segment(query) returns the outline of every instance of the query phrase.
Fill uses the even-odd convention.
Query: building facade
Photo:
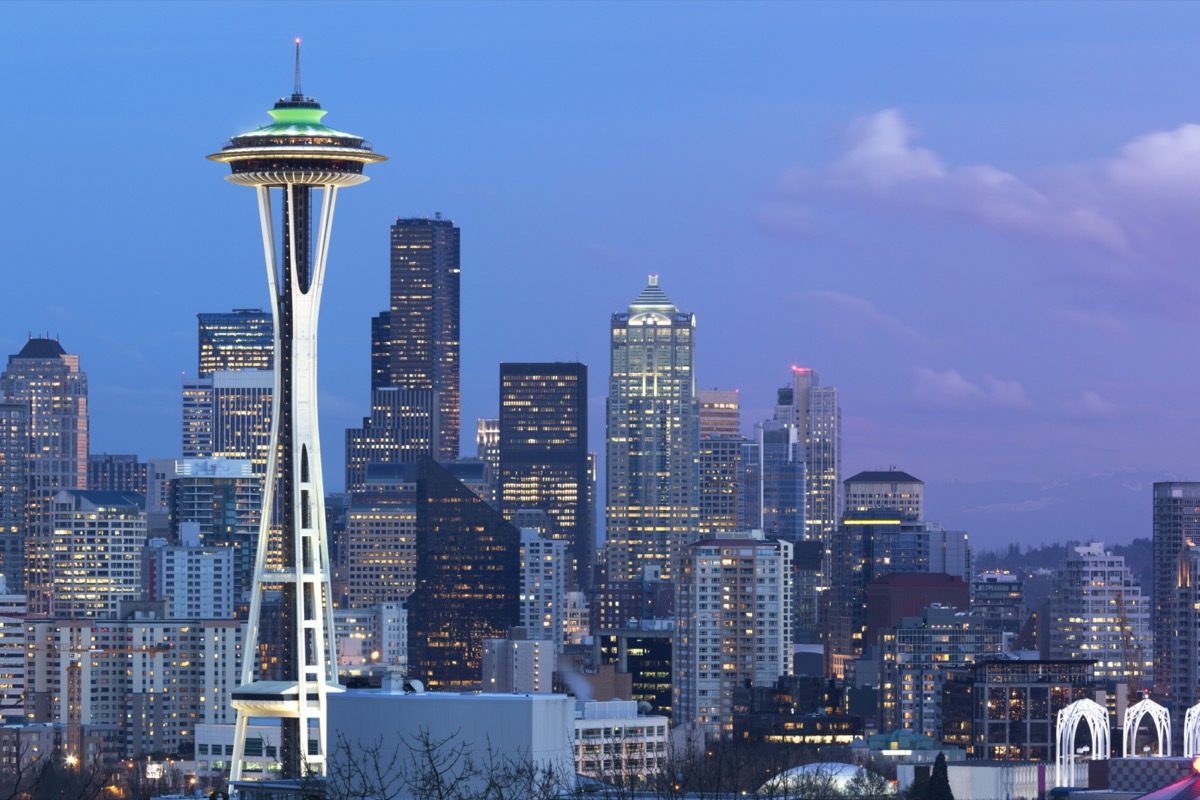
[[[1068,543],[1066,557],[1055,573],[1052,593],[1046,605],[1046,637],[1039,642],[1042,657],[1050,660],[1085,659],[1094,661],[1093,674],[1098,681],[1125,681],[1140,688],[1151,686],[1154,661],[1151,643],[1150,600],[1142,595],[1141,587],[1126,564],[1124,558],[1107,551],[1101,542],[1080,543]]]
[[[141,554],[146,544],[146,525],[143,496],[134,493],[75,490],[61,490],[52,502],[52,525],[50,607],[53,616],[85,618],[114,618],[120,602],[140,599],[142,592]]]
[[[784,540],[766,540],[759,531],[727,534],[688,545],[678,589],[677,610],[675,721],[709,737],[732,734],[734,688],[746,685],[773,685],[781,675],[791,674],[792,639],[791,598],[792,544]]]
[[[11,590],[20,591],[24,584],[24,548],[29,485],[27,475],[29,464],[29,423],[30,405],[22,402],[0,402],[0,571]]]
[[[387,387],[432,390],[435,394],[437,441],[433,449],[434,457],[444,462],[459,458],[460,417],[460,229],[439,214],[434,218],[398,218],[390,230],[390,308],[372,320],[372,390]]]
[[[420,462],[417,486],[416,587],[408,602],[409,624],[409,675],[419,679],[429,688],[475,687],[481,680],[483,641],[489,638],[505,638],[520,619],[520,532],[445,467],[428,458]]]
[[[595,537],[588,465],[587,368],[583,363],[554,363],[504,363],[500,364],[499,473],[497,482],[500,511],[510,520],[520,509],[544,509],[551,521],[550,537],[566,543],[571,561],[568,573],[571,589],[589,589],[594,566]]]
[[[610,333],[611,367],[607,405],[607,469],[606,550],[608,580],[633,580],[641,577],[645,566],[658,565],[664,579],[673,580],[685,548],[695,536],[698,518],[698,468],[696,458],[699,428],[695,381],[695,317],[678,309],[659,287],[657,276],[651,276],[647,286],[626,311],[613,314]]]
[[[0,399],[25,405],[28,409],[27,427],[28,439],[26,470],[26,523],[24,547],[24,585],[31,613],[49,613],[50,607],[52,547],[53,541],[53,499],[61,489],[86,489],[89,431],[86,375],[80,369],[78,356],[66,352],[57,340],[46,338],[31,338],[18,354],[9,357],[6,370],[0,375]]]
[[[1178,628],[1173,592],[1178,581],[1179,558],[1187,541],[1200,541],[1200,482],[1160,482],[1153,485],[1152,549],[1153,583],[1151,594],[1153,599],[1152,620],[1155,659],[1154,670],[1154,686],[1156,695],[1169,699],[1186,685],[1175,677],[1176,666],[1173,662],[1175,632]]]
[[[271,370],[274,366],[274,342],[272,314],[261,309],[235,309],[230,312],[202,312],[197,314],[198,324],[198,378],[208,377],[217,371],[240,370]]]

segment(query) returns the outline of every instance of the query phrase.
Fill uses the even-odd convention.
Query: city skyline
[[[543,6],[539,4],[381,7],[378,31],[335,20],[326,5],[299,6],[282,31],[272,7],[250,5],[236,31],[203,6],[79,6],[66,18],[22,3],[0,9],[0,65],[20,77],[9,99],[19,128],[37,131],[14,176],[26,199],[12,212],[1,348],[17,354],[27,333],[56,335],[89,376],[93,452],[136,452],[143,458],[178,456],[179,373],[194,370],[195,314],[263,306],[250,199],[221,193],[195,155],[260,118],[262,100],[287,93],[291,37],[305,37],[306,90],[328,97],[385,152],[406,153],[353,198],[331,255],[330,304],[323,313],[321,399],[327,476],[338,477],[341,433],[361,420],[369,394],[370,322],[387,290],[387,227],[395,217],[442,214],[463,229],[462,421],[496,416],[495,369],[501,361],[580,361],[605,370],[605,320],[656,273],[677,303],[698,316],[697,387],[741,390],[743,431],[769,415],[780,375],[792,364],[814,368],[842,393],[845,475],[893,464],[927,482],[931,517],[971,532],[976,547],[1092,536],[1114,543],[1149,534],[1150,480],[1193,479],[1188,432],[1198,424],[1194,385],[1173,367],[1199,285],[1186,271],[1190,215],[1200,208],[1188,179],[1200,166],[1187,147],[1199,137],[1200,103],[1188,81],[1197,8],[1075,4],[946,8],[935,4]],[[64,207],[80,170],[98,171],[110,202]],[[603,386],[594,381],[590,399],[591,450],[603,454]],[[107,179],[106,163],[149,164],[162,181]],[[396,31],[452,27],[455,36],[393,44]],[[372,102],[399,84],[404,103]],[[1118,491],[1090,490],[1097,474]],[[980,487],[1009,481],[1005,496]]]

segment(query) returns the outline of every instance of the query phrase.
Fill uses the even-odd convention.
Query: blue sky
[[[602,451],[608,320],[656,273],[671,299],[698,316],[699,385],[741,389],[744,428],[766,415],[792,363],[812,367],[843,393],[845,474],[893,464],[926,480],[929,516],[971,531],[977,546],[1088,537],[1120,541],[1149,533],[1149,480],[1197,478],[1198,382],[1192,365],[1200,284],[1194,262],[1200,241],[1200,75],[1196,60],[1200,5],[1178,3],[462,3],[262,3],[0,4],[0,69],[6,114],[0,352],[15,353],[30,332],[57,335],[90,375],[93,451],[177,454],[180,374],[195,369],[195,313],[267,305],[253,193],[222,181],[223,168],[203,159],[231,135],[264,123],[274,98],[291,91],[291,39],[304,38],[304,90],[324,103],[331,126],[365,135],[390,160],[371,171],[372,182],[341,195],[321,319],[321,404],[327,485],[340,486],[342,431],[368,411],[369,318],[387,305],[387,226],[394,217],[443,213],[463,228],[463,415],[468,442],[477,417],[495,415],[499,361],[583,360],[591,367],[593,447]]]

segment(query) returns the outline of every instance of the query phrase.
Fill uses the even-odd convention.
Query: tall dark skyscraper
[[[397,219],[390,232],[390,309],[372,320],[372,389],[391,387],[435,390],[439,437],[433,455],[442,462],[459,458],[460,426],[460,231],[450,220],[443,220],[439,213],[435,219],[419,218]]]
[[[508,637],[509,628],[520,624],[520,531],[435,460],[427,458],[420,462],[417,484],[416,561],[416,589],[408,599],[409,676],[418,678],[429,687],[447,689],[480,685],[482,677],[483,639]]]
[[[260,309],[235,309],[230,312],[198,313],[198,377],[208,377],[214,372],[224,370],[272,369],[274,357],[273,326],[271,314]]]
[[[9,357],[7,368],[0,376],[0,399],[23,404],[29,408],[26,512],[25,557],[25,585],[30,613],[49,612],[52,590],[51,571],[51,551],[53,535],[52,498],[62,489],[87,489],[88,432],[87,377],[79,368],[79,357],[66,352],[56,339],[31,338],[18,354]]]
[[[590,585],[594,556],[593,512],[590,506],[587,415],[587,366],[579,363],[501,363],[500,370],[499,464],[498,495],[501,511],[508,520],[520,509],[542,509],[552,520],[551,538],[567,540],[572,566],[568,579],[571,586],[587,589]]]
[[[1154,665],[1155,693],[1168,699],[1168,708],[1181,719],[1184,707],[1177,696],[1182,688],[1177,682],[1178,672],[1173,662],[1177,632],[1180,627],[1177,599],[1177,578],[1180,571],[1180,557],[1188,542],[1200,543],[1200,482],[1160,482],[1153,485],[1153,516],[1152,525],[1153,603],[1151,621],[1154,640]],[[1190,699],[1191,690],[1183,694]]]

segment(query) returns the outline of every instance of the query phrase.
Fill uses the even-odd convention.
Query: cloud
[[[1083,391],[1078,404],[1086,414],[1099,417],[1112,417],[1120,412],[1120,406],[1103,398],[1093,390],[1088,389]]]
[[[1200,125],[1186,124],[1170,131],[1148,133],[1124,145],[1111,158],[1054,166],[1023,177],[986,163],[962,166],[950,165],[933,150],[916,145],[917,134],[897,109],[885,109],[850,124],[841,153],[831,162],[816,170],[790,169],[780,177],[773,197],[759,211],[760,226],[767,234],[805,238],[820,230],[832,204],[862,208],[933,224],[962,224],[1029,241],[1082,248],[1098,256],[1089,269],[1102,265],[1118,282],[1146,281],[1147,274],[1170,284],[1187,286],[1189,296],[1200,295],[1200,284],[1188,269],[1200,242],[1200,138]],[[1174,289],[1167,287],[1158,293],[1167,297]]]
[[[894,337],[920,343],[931,343],[931,339],[897,318],[880,310],[868,300],[844,293],[831,291],[800,292],[796,296],[799,302],[815,309],[826,311],[833,310],[839,317],[854,319],[857,327],[865,323]]]
[[[1031,404],[1026,396],[1022,385],[1016,381],[1008,381],[985,377],[982,383],[972,382],[952,368],[941,372],[925,367],[917,367],[916,380],[912,393],[915,398],[930,405],[946,407],[990,406],[1012,408],[1030,408]]]
[[[1059,309],[1051,312],[1051,316],[1055,317],[1075,326],[1092,329],[1115,336],[1126,336],[1130,333],[1129,325],[1114,315],[1102,312],[1088,311],[1077,309]]]

